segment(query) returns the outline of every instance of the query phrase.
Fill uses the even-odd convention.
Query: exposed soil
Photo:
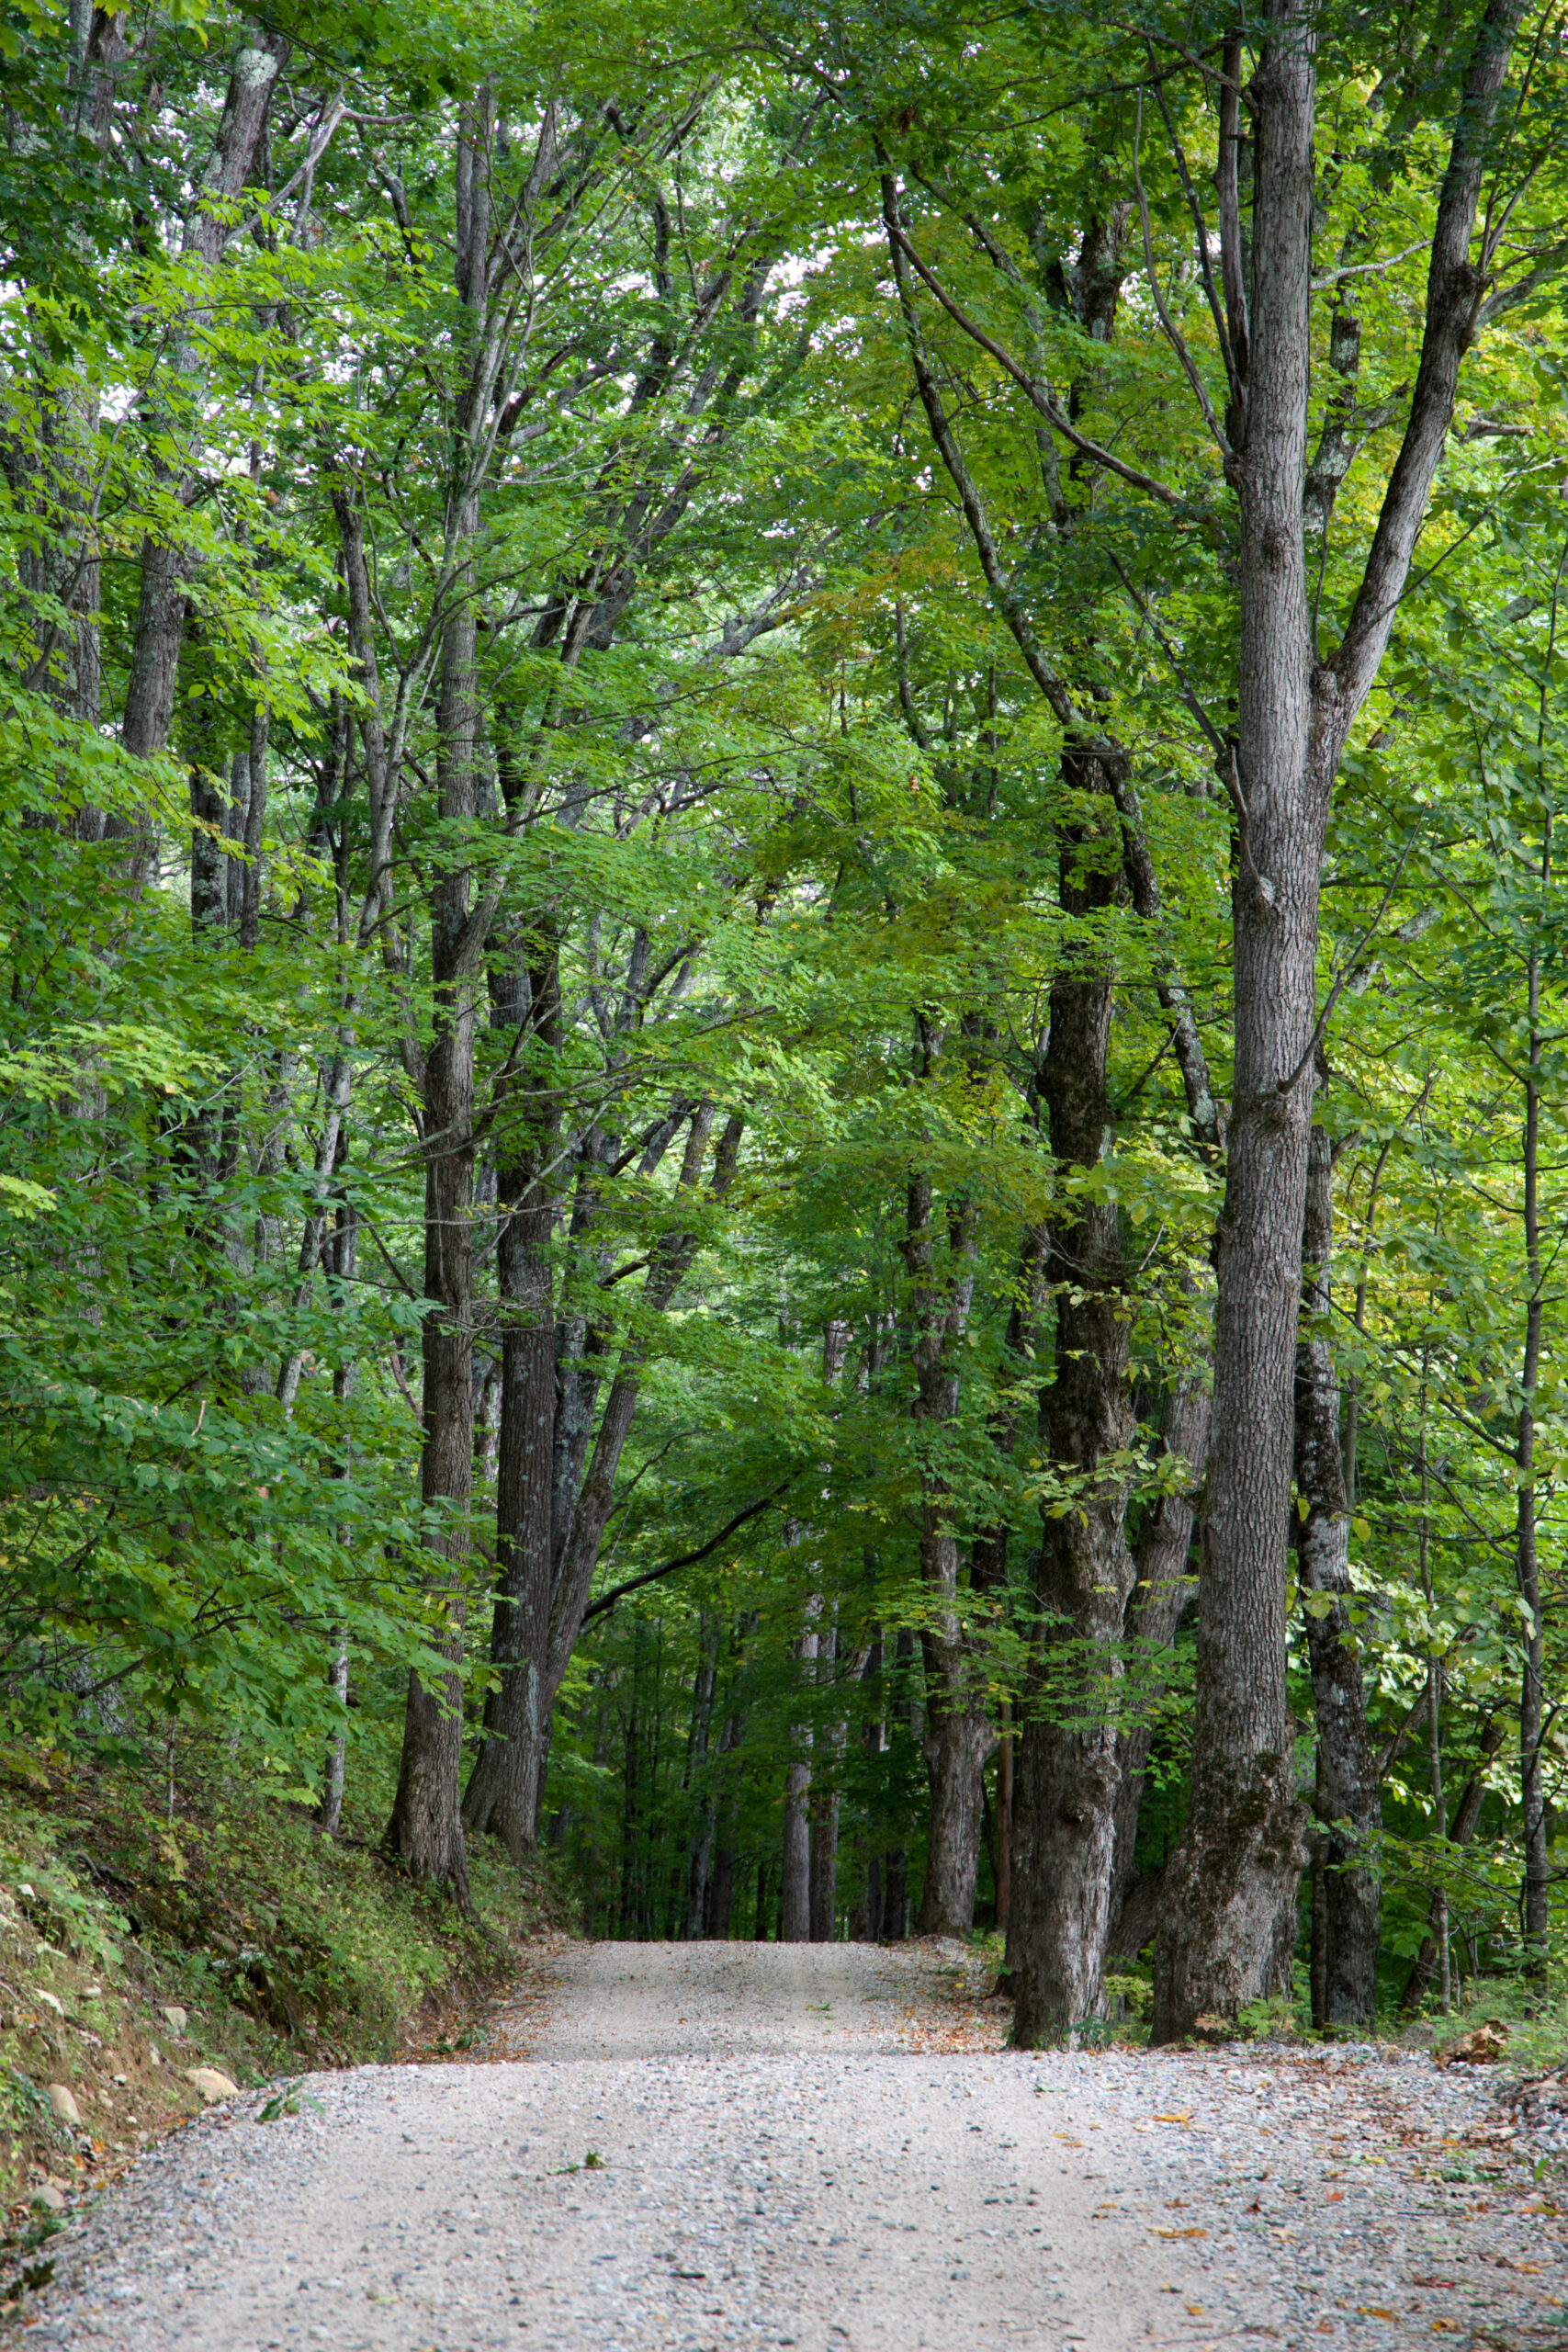
[[[319,2342],[346,2352],[607,2352],[764,2346],[944,2352],[987,2344],[1108,2352],[1146,2346],[1427,2346],[1532,2352],[1568,2343],[1568,2281],[1553,2155],[1496,2105],[1495,2069],[1436,2068],[1427,2054],[1235,2046],[1213,2052],[1025,2054],[1002,2048],[1002,2007],[983,2001],[958,1947],[560,1945],[468,2061],[310,2075],[281,2111],[254,2094],[229,2103],[152,2153],[50,2249],[60,2275],[35,2307],[32,2343],[146,2352],[281,2352]]]

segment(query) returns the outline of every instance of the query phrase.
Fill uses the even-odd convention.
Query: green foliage
[[[1194,1658],[1190,1623],[1171,1641],[1049,1642],[1041,1538],[1114,1487],[1130,1542],[1192,1481],[1158,1429],[1179,1382],[1203,1374],[1224,1176],[1170,1052],[1173,986],[1230,1093],[1230,799],[1215,785],[1236,671],[1235,504],[1192,383],[1225,404],[1222,356],[1192,244],[1188,184],[1207,189],[1220,139],[1212,82],[1160,15],[1050,9],[986,22],[947,8],[523,9],[351,1],[267,18],[291,62],[243,187],[218,190],[227,75],[254,28],[197,0],[144,11],[133,54],[77,55],[63,12],[0,8],[0,1711],[14,1739],[151,1775],[171,1746],[232,1742],[272,1797],[213,1812],[201,1887],[226,1870],[274,1888],[273,1962],[288,1993],[371,2039],[443,1977],[425,1897],[389,1946],[375,1866],[287,1808],[321,1799],[340,1739],[352,1813],[382,1787],[409,1674],[456,1668],[470,1759],[492,1678],[488,1601],[498,1566],[503,1171],[534,1169],[562,1394],[584,1399],[584,1453],[617,1365],[638,1394],[598,1569],[599,1597],[557,1708],[545,1832],[613,1934],[681,1933],[726,1871],[731,1932],[774,1932],[785,1775],[810,1746],[814,1792],[840,1807],[836,1926],[897,1931],[924,1871],[933,1645],[951,1635],[991,1714],[1153,1728],[1138,1860],[1157,1869],[1179,1834]],[[1397,2006],[1442,1892],[1465,1984],[1519,1961],[1518,1693],[1531,1630],[1517,1586],[1525,1319],[1541,1304],[1532,1508],[1544,1566],[1545,1750],[1555,1838],[1563,1684],[1562,1559],[1567,1419],[1556,1239],[1568,1213],[1550,1145],[1540,1182],[1545,1272],[1522,1246],[1525,1075],[1549,1138],[1568,1114],[1561,882],[1562,149],[1554,51],[1515,91],[1495,212],[1497,303],[1481,327],[1387,662],[1340,782],[1324,878],[1321,992],[1337,1216],[1327,1328],[1353,1455],[1350,1634],[1385,1766],[1384,1995]],[[1314,447],[1345,396],[1333,337],[1359,322],[1349,468],[1314,546],[1318,633],[1332,650],[1396,454],[1464,22],[1322,22]],[[469,975],[475,1028],[474,1495],[444,1504],[421,1476],[421,1352],[444,1240],[427,1225],[425,1061],[451,1011],[432,974],[454,894],[479,933]],[[1048,1239],[1093,1206],[1115,1212],[1138,1427],[1070,1465],[1040,1435],[1072,1270],[1038,1272]],[[1088,971],[1112,972],[1112,1117],[1090,1159],[1054,1150],[1042,1094],[1054,993]],[[969,1285],[952,1339],[950,1413],[914,1410],[913,1179],[930,1186],[929,1237],[949,1283]],[[1122,810],[1072,751],[1040,662],[1125,751],[1159,894],[1156,916],[1126,887]],[[967,507],[936,456],[893,292],[880,175],[900,186],[911,238],[915,341],[962,436]],[[491,238],[506,265],[481,316],[453,275],[476,123],[489,124]],[[182,1845],[168,1931],[225,2001],[255,1937],[204,1943],[206,1914]],[[159,725],[141,730],[150,583],[164,556],[179,582],[173,675]],[[697,1107],[744,1123],[729,1190],[677,1192]],[[1120,311],[1108,333],[1074,293],[1089,231],[1122,206]],[[442,664],[475,617],[472,810],[449,786],[466,725]],[[35,1899],[62,1939],[125,1930],[39,1862]],[[1304,1637],[1324,1594],[1292,1592],[1292,1703],[1311,1717]],[[998,1764],[988,1765],[979,1914],[997,1903]],[[1069,410],[1075,442],[996,356],[1013,351]],[[953,1591],[922,1566],[923,1512],[957,1558]],[[980,509],[1007,563],[1006,593],[980,567]],[[661,1249],[687,1252],[662,1304],[647,1275]],[[1171,67],[1140,114],[1150,42]],[[1472,1778],[1480,1801],[1462,1849],[1452,1833]]]

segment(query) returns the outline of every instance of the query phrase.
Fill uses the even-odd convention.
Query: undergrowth
[[[482,1842],[470,1851],[473,1915],[393,1872],[375,1850],[390,1794],[368,1783],[333,1839],[242,1753],[194,1737],[156,1759],[102,1766],[22,1746],[0,1750],[0,2199],[6,2207],[12,2305],[49,2266],[35,2257],[73,2194],[198,2111],[215,2086],[190,2079],[209,2068],[242,2088],[303,2069],[473,2047],[482,2001],[525,1972],[530,1941],[570,1928],[570,1904],[542,1864],[526,1875]]]

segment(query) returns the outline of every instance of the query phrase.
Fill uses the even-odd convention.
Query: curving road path
[[[532,1996],[498,2016],[480,2062],[376,2068],[306,2078],[295,2113],[262,2124],[259,2096],[230,2103],[149,2155],[66,2237],[29,2344],[133,2352],[700,2352],[791,2345],[808,2352],[958,2352],[988,2346],[1065,2352],[1139,2352],[1143,2346],[1397,2346],[1499,2339],[1516,2286],[1529,2304],[1562,2274],[1525,2258],[1544,2226],[1519,2209],[1517,2277],[1468,2295],[1461,2206],[1421,2156],[1483,2129],[1484,2091],[1418,2060],[1247,2052],[1027,2056],[1000,2049],[998,2027],[964,1999],[957,1947],[564,1946]]]

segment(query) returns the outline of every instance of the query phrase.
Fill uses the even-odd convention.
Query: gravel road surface
[[[1516,2352],[1568,2345],[1568,2284],[1553,2159],[1495,2108],[1492,2075],[1365,2050],[1025,2054],[1002,2049],[1002,2007],[980,2002],[957,1946],[563,1945],[525,1996],[497,2015],[477,2062],[378,2067],[304,2078],[295,2112],[263,2124],[260,2094],[228,2103],[148,2154],[53,2246],[58,2278],[32,2309],[29,2344],[143,2352],[706,2352],[729,2347],[1142,2352],[1142,2346],[1461,2346]]]

